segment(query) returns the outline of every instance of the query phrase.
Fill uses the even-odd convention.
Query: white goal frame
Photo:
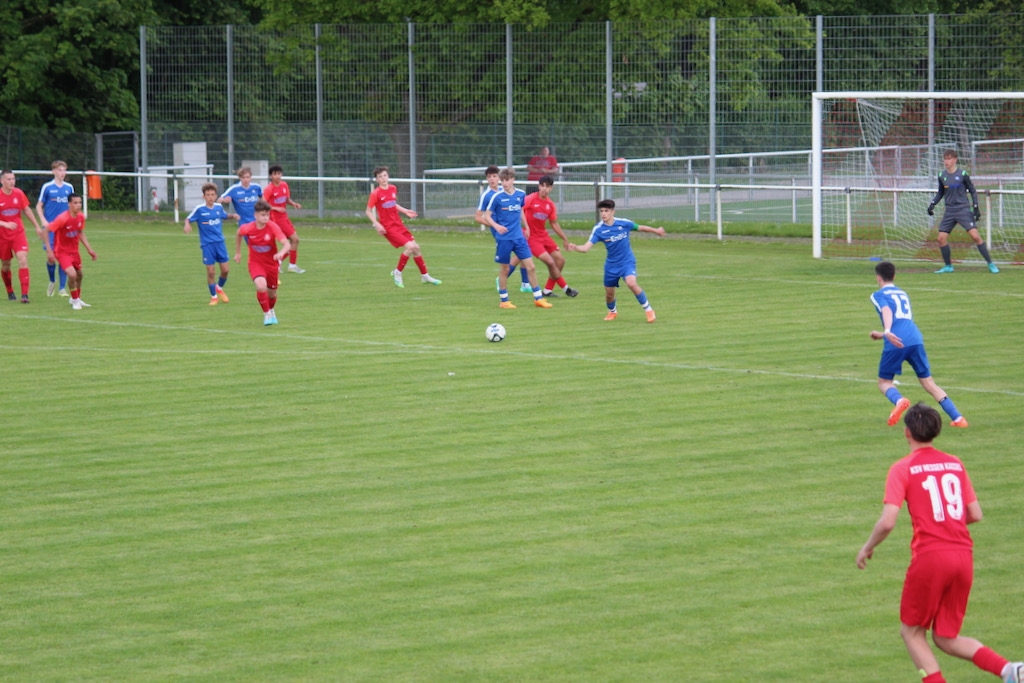
[[[838,91],[834,92],[816,91],[812,93],[812,167],[811,171],[812,191],[812,220],[813,258],[822,258],[822,169],[823,103],[827,100],[875,99],[918,100],[1024,100],[1024,92],[972,92],[868,91]]]

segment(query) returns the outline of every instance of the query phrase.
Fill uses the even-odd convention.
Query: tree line
[[[656,25],[660,21],[712,17],[772,17],[828,15],[957,14],[980,16],[1013,12],[1010,0],[800,0],[785,2],[781,0],[495,0],[487,4],[474,0],[379,0],[371,3],[354,0],[13,0],[0,4],[0,124],[64,131],[99,132],[139,128],[139,26],[217,26],[232,24],[279,31],[302,25],[414,22],[428,24],[512,23],[533,31],[555,23],[626,21]],[[1020,68],[1024,47],[1019,20],[1004,23],[1003,43],[1020,47],[1008,50],[1007,68]]]

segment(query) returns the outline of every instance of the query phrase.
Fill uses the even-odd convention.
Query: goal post
[[[812,146],[811,168],[813,257],[938,259],[937,228],[945,206],[937,206],[934,218],[927,216],[926,207],[937,191],[937,174],[943,169],[942,156],[946,150],[954,150],[976,186],[983,215],[978,227],[997,261],[1024,262],[1024,92],[944,92],[844,91],[812,93]],[[981,260],[967,233],[956,229],[949,240],[956,260]]]

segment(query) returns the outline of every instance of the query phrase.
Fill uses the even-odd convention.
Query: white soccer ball
[[[506,337],[506,331],[504,326],[498,323],[492,323],[486,328],[485,335],[486,339],[491,342],[500,342]]]

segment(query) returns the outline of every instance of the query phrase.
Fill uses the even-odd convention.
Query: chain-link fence
[[[491,24],[316,25],[275,33],[248,26],[143,28],[143,165],[171,165],[175,142],[206,142],[208,163],[226,173],[248,159],[283,164],[288,175],[361,177],[383,163],[398,177],[431,177],[428,171],[524,163],[544,145],[562,162],[604,162],[564,166],[563,179],[592,180],[610,173],[615,158],[662,160],[633,166],[632,180],[689,179],[712,181],[747,161],[727,155],[810,148],[810,93],[816,90],[1004,90],[1020,88],[1024,14],[984,17],[923,15],[886,17],[742,18],[661,22],[655,25],[628,23],[554,24],[538,30]],[[789,177],[804,169],[776,158],[765,170],[770,177]],[[702,162],[663,159],[706,155]]]

